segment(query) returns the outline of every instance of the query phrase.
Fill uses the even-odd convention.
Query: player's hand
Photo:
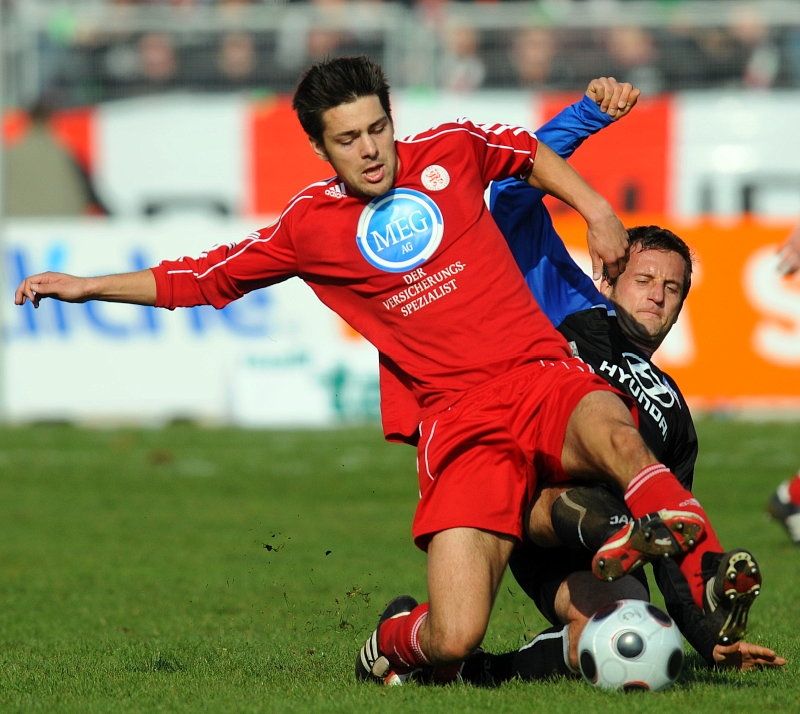
[[[27,301],[31,302],[36,309],[42,299],[48,297],[67,302],[82,302],[86,301],[85,279],[66,274],[50,272],[45,272],[25,278],[15,292],[15,304],[22,305]]]
[[[588,223],[587,242],[592,264],[593,279],[596,281],[605,275],[612,283],[625,269],[629,256],[629,244],[627,232],[621,221],[615,213],[611,212],[601,220]]]
[[[797,273],[800,269],[800,224],[798,224],[789,236],[784,244],[778,252],[779,262],[777,269],[779,274],[787,276]]]
[[[626,82],[618,82],[614,77],[599,77],[590,81],[586,90],[586,95],[598,104],[602,112],[607,114],[616,121],[627,115],[633,108],[637,102],[641,92],[631,84]]]
[[[772,649],[742,641],[729,645],[714,645],[713,656],[716,668],[728,668],[743,671],[766,667],[773,668],[783,667],[786,663],[786,659],[777,655]]]

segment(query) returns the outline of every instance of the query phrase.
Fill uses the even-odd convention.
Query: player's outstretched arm
[[[764,667],[777,668],[786,665],[786,659],[778,655],[772,649],[742,641],[729,645],[715,645],[713,653],[716,668],[736,669],[740,671],[745,671]]]
[[[96,300],[153,306],[156,302],[156,285],[154,276],[151,270],[147,269],[142,271],[95,277],[80,277],[62,273],[47,272],[29,276],[22,281],[15,293],[15,304],[22,305],[28,300],[37,308],[42,298],[56,299],[64,302],[79,303]]]
[[[778,271],[780,275],[791,275],[800,271],[800,222],[790,234],[778,253],[779,258]]]

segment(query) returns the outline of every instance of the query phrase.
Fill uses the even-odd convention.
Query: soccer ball
[[[630,599],[618,601],[596,612],[588,622],[579,639],[578,654],[581,673],[586,681],[603,689],[642,690],[658,691],[672,685],[680,674],[684,659],[683,640],[680,632],[670,616],[648,602]]]

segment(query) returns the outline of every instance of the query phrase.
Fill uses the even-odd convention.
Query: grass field
[[[723,544],[748,546],[758,555],[765,575],[764,590],[751,615],[751,640],[769,645],[790,659],[784,670],[741,674],[709,672],[691,652],[678,685],[660,694],[606,694],[581,682],[513,683],[492,691],[463,686],[382,688],[353,682],[353,659],[388,599],[404,591],[424,599],[424,557],[410,543],[409,528],[416,496],[413,449],[383,443],[377,428],[305,432],[221,430],[178,425],[160,429],[88,430],[63,425],[0,429],[0,712],[315,712],[407,712],[417,714],[492,712],[708,712],[798,712],[800,552],[764,513],[764,504],[777,483],[800,466],[800,424],[703,419],[698,422],[702,451],[695,490],[711,515]],[[496,651],[519,645],[544,626],[541,618],[509,579],[501,591],[485,646]]]

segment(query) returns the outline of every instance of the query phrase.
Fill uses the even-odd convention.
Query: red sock
[[[708,520],[704,511],[692,493],[682,486],[675,476],[663,464],[657,463],[644,468],[633,478],[624,494],[624,499],[633,517],[637,518],[664,509],[690,511],[701,516],[707,524]]]
[[[640,471],[629,485],[624,497],[630,511],[635,518],[663,509],[688,511],[697,514],[703,519],[705,526],[704,532],[698,544],[688,553],[682,556],[679,567],[690,587],[695,604],[702,609],[705,584],[702,574],[701,562],[703,554],[707,552],[724,552],[722,547],[704,510],[698,500],[678,482],[677,478],[662,464],[654,464]]]
[[[378,638],[381,651],[390,661],[398,674],[407,673],[418,667],[429,666],[430,662],[422,651],[419,642],[419,630],[428,615],[428,603],[423,603],[415,608],[408,615],[397,617],[387,620],[381,624]]]
[[[710,552],[722,552],[722,548],[719,544],[715,547],[709,547],[708,534],[702,540],[700,544],[681,558],[679,562],[679,568],[690,588],[695,605],[701,610],[704,608],[704,593],[706,585],[702,570],[702,558],[705,553]],[[713,540],[716,542],[716,536],[712,533]]]
[[[800,472],[788,482],[788,492],[790,501],[792,504],[800,506]]]

